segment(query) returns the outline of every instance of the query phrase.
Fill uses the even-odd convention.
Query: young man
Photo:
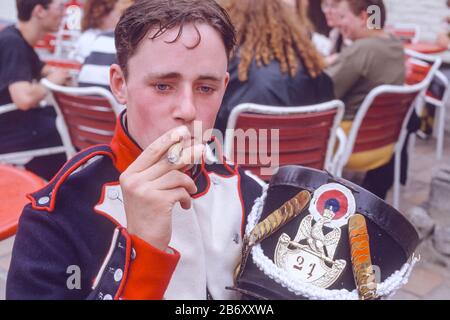
[[[44,99],[48,92],[38,81],[43,77],[47,77],[51,81],[58,84],[64,84],[69,78],[68,71],[55,70],[45,67],[34,50],[33,45],[47,33],[57,31],[64,13],[64,4],[62,0],[17,0],[18,23],[7,27],[0,32],[0,106],[13,103],[19,110],[0,115],[0,154],[60,145],[62,144],[55,126],[55,119],[56,115],[52,107],[39,108],[40,101]],[[40,157],[33,160],[26,165],[28,169],[47,179],[51,178],[65,161],[65,156],[61,154],[56,156]]]
[[[115,31],[115,37],[119,64],[111,67],[111,89],[118,100],[127,106],[127,110],[120,116],[111,145],[94,147],[75,156],[45,188],[31,196],[32,203],[24,208],[15,242],[7,286],[7,299],[167,299],[222,299],[235,298],[235,293],[224,288],[233,284],[233,271],[240,258],[244,223],[255,199],[261,192],[261,187],[236,167],[219,161],[208,164],[203,160],[201,165],[188,165],[205,153],[204,141],[196,136],[191,138],[195,122],[201,122],[204,129],[212,128],[228,82],[227,63],[235,38],[234,29],[225,12],[214,0],[140,0],[124,13]],[[167,158],[167,152],[177,140],[186,147],[174,164]]]

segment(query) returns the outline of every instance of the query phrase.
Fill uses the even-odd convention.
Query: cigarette
[[[170,147],[167,153],[167,158],[168,162],[172,164],[176,164],[179,160],[180,159],[183,148],[180,141],[179,143],[176,143]]]

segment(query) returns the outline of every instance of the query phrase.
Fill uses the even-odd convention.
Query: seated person
[[[255,200],[262,192],[260,185],[235,166],[226,164],[220,155],[210,155],[215,161],[197,161],[205,152],[207,141],[228,82],[227,63],[234,46],[234,28],[224,10],[213,0],[138,0],[123,14],[115,30],[119,64],[111,65],[111,89],[117,99],[128,107],[117,120],[116,132],[109,146],[97,146],[82,152],[69,161],[52,184],[32,196],[37,199],[25,207],[16,237],[7,282],[7,299],[216,299],[237,299],[236,292],[225,289],[233,284],[234,270],[241,256],[243,227]],[[184,150],[169,157],[171,146],[180,141]],[[203,136],[194,134],[196,124],[207,130]]]
[[[78,86],[82,87],[97,86],[110,90],[109,81],[109,69],[112,64],[117,63],[116,54],[116,49],[114,41],[114,35],[113,31],[107,31],[102,33],[97,34],[97,36],[90,44],[89,49],[89,53],[85,58],[77,80]],[[133,0],[118,0],[114,8],[121,13],[135,1]],[[117,24],[118,16],[112,27],[113,28]],[[108,19],[110,25],[111,23],[112,19]]]
[[[238,37],[238,48],[229,65],[230,82],[217,118],[215,127],[224,133],[230,113],[235,106],[246,102],[278,106],[295,106],[310,105],[328,101],[333,99],[333,90],[331,80],[323,71],[324,64],[321,57],[310,40],[309,28],[302,26],[282,0],[262,0],[257,2],[246,0],[231,0],[223,3],[237,29]],[[264,17],[271,17],[268,23]],[[256,5],[250,7],[250,2]]]
[[[17,0],[18,18],[18,23],[7,27],[0,32],[0,106],[12,103],[19,109],[0,115],[0,154],[62,145],[61,140],[55,126],[56,113],[52,107],[39,108],[39,103],[47,96],[48,92],[38,81],[45,76],[52,82],[58,84],[63,84],[70,79],[69,72],[45,67],[34,50],[33,45],[47,33],[57,31],[64,13],[64,4],[62,0]],[[26,168],[48,180],[57,172],[66,159],[64,154],[35,158],[26,164]]]
[[[384,31],[386,13],[384,4],[382,0],[342,0],[339,4],[338,8],[340,16],[339,27],[344,37],[352,40],[353,44],[342,51],[336,61],[326,70],[333,80],[335,96],[344,102],[346,106],[343,125],[343,129],[348,132],[351,128],[352,122],[361,104],[369,92],[376,87],[384,84],[403,85],[405,80],[404,49],[401,41],[395,38]],[[389,145],[377,150],[357,153],[353,154],[347,165],[348,170],[367,171],[385,166],[392,160],[394,145]],[[369,171],[363,186],[383,198],[390,187],[389,181],[381,181],[379,174],[373,179],[367,178],[372,176]],[[368,17],[367,8],[372,5],[378,5],[381,10],[381,25],[377,28],[371,29],[367,27]],[[368,182],[374,183],[378,181],[384,186],[379,188],[367,185]]]
[[[338,27],[339,23],[339,17],[337,8],[341,0],[321,0],[321,8],[325,16],[327,25],[331,29],[328,36],[330,43],[328,54],[326,54],[328,63],[333,63],[337,56],[342,50],[346,44],[343,36]]]
[[[78,86],[82,87],[97,86],[110,90],[109,81],[109,72],[111,64],[117,63],[116,53],[116,49],[114,41],[114,32],[108,32],[100,35],[93,42],[90,53],[85,60],[78,75]]]
[[[81,23],[81,28],[82,34],[79,39],[76,46],[76,59],[82,63],[90,53],[92,49],[92,46],[95,40],[101,33],[113,31],[121,15],[124,11],[132,2],[132,0],[89,0],[84,4],[83,11],[83,15]]]

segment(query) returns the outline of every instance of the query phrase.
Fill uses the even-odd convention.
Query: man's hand
[[[57,68],[55,68],[50,72],[46,78],[51,82],[60,85],[65,85],[71,81],[71,76],[68,70]]]
[[[191,142],[189,131],[186,127],[178,127],[163,135],[144,150],[142,154],[120,175],[120,183],[123,193],[123,198],[127,221],[128,232],[137,236],[158,249],[165,251],[171,239],[172,227],[172,209],[176,203],[180,202],[182,208],[189,209],[191,205],[191,195],[198,191],[193,180],[182,171],[200,159],[204,149],[203,145],[190,146]],[[166,153],[171,146],[180,140],[185,147],[177,163],[172,164],[168,161]]]

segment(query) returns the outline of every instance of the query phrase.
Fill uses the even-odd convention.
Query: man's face
[[[227,56],[223,41],[219,33],[208,24],[196,24],[197,32],[193,24],[185,24],[181,36],[175,43],[170,43],[176,38],[179,31],[178,27],[169,30],[159,37],[153,40],[146,36],[128,62],[128,79],[124,82],[119,65],[113,65],[111,69],[111,87],[117,99],[122,103],[127,105],[127,122],[129,132],[141,148],[145,148],[162,135],[171,129],[183,125],[187,126],[193,135],[194,121],[202,121],[203,131],[212,128],[226,88],[229,78],[227,71]],[[148,35],[152,35],[156,32],[152,30]],[[199,35],[201,40],[197,46],[193,48],[199,41]]]
[[[47,9],[42,10],[41,21],[42,25],[46,33],[47,32],[57,32],[61,23],[62,19],[64,15],[64,0],[54,0],[48,5]]]
[[[356,40],[362,37],[364,33],[367,29],[367,14],[363,13],[359,15],[355,15],[349,6],[348,1],[342,1],[337,5],[338,23],[338,27],[344,38],[352,40]]]

